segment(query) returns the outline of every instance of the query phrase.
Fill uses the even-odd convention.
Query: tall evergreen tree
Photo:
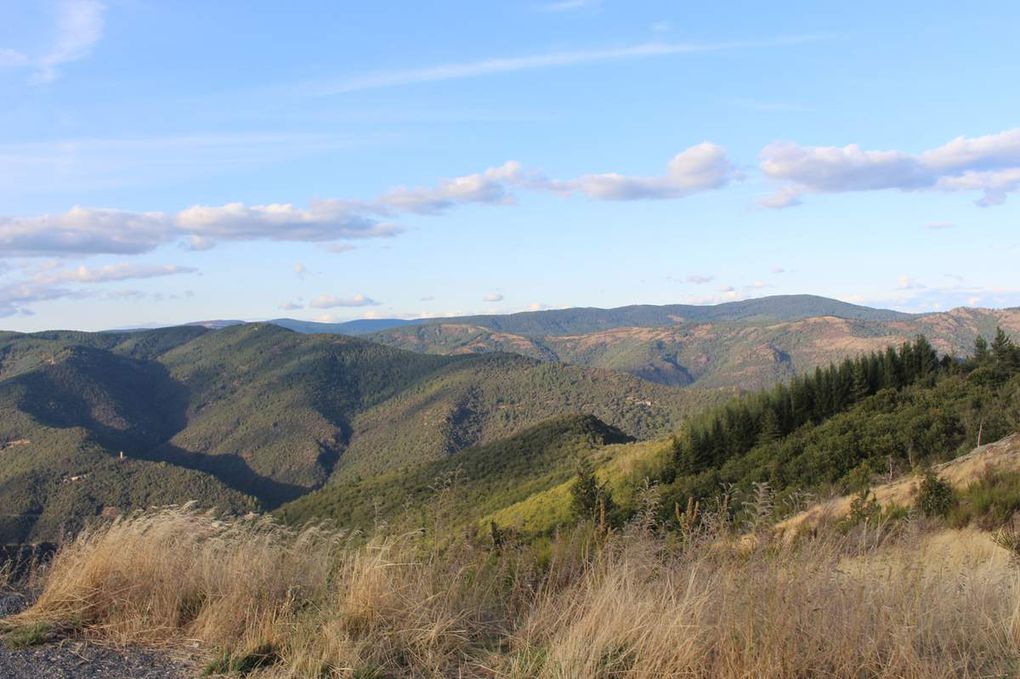
[[[851,400],[856,403],[867,397],[870,393],[871,389],[869,380],[866,360],[860,358],[854,365],[852,376],[851,395]]]

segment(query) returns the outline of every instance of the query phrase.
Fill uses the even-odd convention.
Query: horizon
[[[70,327],[52,327],[31,331],[9,331],[14,332],[123,332],[153,330],[186,326],[207,326],[211,324],[271,324],[281,321],[291,321],[324,326],[393,321],[411,323],[424,323],[480,317],[498,317],[523,314],[539,314],[573,310],[614,311],[636,307],[665,307],[678,306],[701,307],[717,307],[746,302],[765,301],[776,298],[807,297],[842,303],[878,311],[890,311],[915,316],[948,313],[962,310],[985,311],[1009,311],[1020,309],[1020,306],[985,307],[964,305],[939,311],[902,311],[895,309],[861,304],[808,293],[791,293],[779,295],[772,295],[721,302],[648,304],[636,303],[612,307],[584,306],[567,306],[536,310],[509,310],[505,312],[483,312],[472,314],[418,317],[356,317],[344,320],[328,321],[318,321],[287,316],[278,316],[258,318],[232,318],[225,316],[213,317],[166,324],[148,323],[92,330]],[[208,329],[218,330],[223,328],[217,327]],[[9,332],[1,328],[0,332]]]
[[[7,5],[0,12],[0,87],[12,105],[0,113],[0,328],[18,331],[179,325],[200,318],[291,319],[324,323],[380,318],[442,318],[567,308],[718,303],[805,292],[850,303],[911,313],[1020,306],[1017,190],[1020,186],[1020,94],[1001,86],[1020,77],[1020,61],[1000,58],[1012,47],[1020,6],[1000,1],[978,15],[961,6],[908,3],[829,8],[791,1],[781,13],[755,5],[690,12],[666,2],[525,2],[493,8],[453,2],[396,12],[312,2],[288,13],[236,3],[159,5],[95,0],[55,0]]]

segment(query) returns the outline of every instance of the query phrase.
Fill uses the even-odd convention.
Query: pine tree
[[[759,445],[771,443],[779,439],[781,435],[779,419],[775,411],[770,407],[766,406],[761,418],[759,434],[757,440]]]
[[[866,360],[863,359],[856,362],[854,365],[852,376],[851,397],[851,401],[855,403],[861,401],[869,395],[871,390],[868,375]]]
[[[591,461],[583,457],[578,463],[574,485],[571,488],[571,508],[575,516],[581,520],[594,519],[601,513],[610,513],[615,507],[606,484],[600,484],[597,479]]]
[[[974,349],[974,361],[979,365],[987,363],[990,357],[988,344],[984,337],[979,335],[975,340]]]

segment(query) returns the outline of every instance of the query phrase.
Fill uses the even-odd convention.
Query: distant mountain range
[[[767,386],[830,361],[900,343],[924,333],[942,353],[968,354],[978,334],[993,335],[997,325],[1020,337],[1020,310],[959,309],[942,313],[913,314],[861,306],[812,295],[788,295],[712,305],[639,305],[608,309],[583,308],[435,319],[402,320],[398,319],[363,320],[332,324],[286,319],[267,321],[297,332],[358,335],[383,344],[420,353],[443,355],[498,352],[516,353],[543,361],[619,370],[663,385],[753,388]],[[202,325],[220,327],[237,321],[214,321]]]
[[[741,321],[749,322],[788,321],[821,316],[830,316],[859,320],[886,321],[911,318],[911,314],[856,305],[824,297],[809,295],[784,295],[710,305],[634,305],[609,309],[585,307],[512,313],[423,319],[365,319],[336,323],[325,323],[284,318],[265,321],[302,333],[325,333],[363,335],[409,326],[433,325],[438,323],[479,326],[495,331],[528,336],[572,335],[624,327],[667,327],[683,323]],[[189,323],[215,329],[243,323],[238,320],[212,320]]]
[[[0,334],[0,543],[54,538],[97,514],[189,500],[239,511],[295,501],[294,517],[329,504],[331,514],[365,520],[364,507],[338,511],[337,506],[376,493],[390,481],[424,494],[433,476],[458,469],[455,458],[471,463],[471,490],[484,497],[498,492],[480,468],[492,463],[507,477],[525,475],[537,484],[560,484],[569,470],[561,455],[628,438],[643,440],[670,435],[689,415],[742,390],[768,386],[843,357],[898,344],[921,332],[943,353],[968,354],[978,333],[990,337],[998,326],[1020,337],[1020,310],[965,310],[917,315],[871,309],[813,296],[767,298],[715,306],[636,306],[617,309],[574,309],[422,321],[367,321],[325,325],[285,319],[264,323],[213,321],[160,329],[94,333],[63,331]],[[510,457],[526,451],[537,467],[521,470]],[[386,493],[387,501],[399,502],[400,493]],[[502,499],[517,503],[515,491]]]

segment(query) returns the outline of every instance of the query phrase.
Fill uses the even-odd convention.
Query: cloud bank
[[[802,146],[792,142],[774,142],[763,148],[759,156],[760,168],[766,176],[785,183],[776,192],[760,201],[763,206],[777,208],[797,205],[806,194],[872,191],[894,189],[904,191],[973,191],[983,194],[976,202],[981,206],[999,205],[1006,200],[1006,196],[1020,188],[1020,127],[995,134],[971,138],[959,137],[941,146],[916,155],[896,150],[866,150],[855,144],[842,147]]]
[[[31,315],[30,306],[34,303],[72,297],[87,297],[93,294],[78,286],[139,279],[145,279],[198,272],[196,268],[173,265],[135,265],[122,263],[92,268],[81,266],[71,269],[45,267],[27,279],[0,287],[0,318],[16,315]]]
[[[254,241],[258,240],[331,243],[338,252],[350,247],[339,242],[393,236],[402,230],[394,220],[403,215],[439,215],[462,205],[512,205],[516,191],[580,194],[595,200],[671,199],[720,188],[738,176],[722,148],[707,141],[675,154],[662,176],[631,176],[615,173],[585,175],[569,180],[548,179],[538,172],[526,170],[515,160],[480,172],[442,180],[432,187],[396,187],[371,200],[318,199],[303,207],[288,203],[253,205],[236,202],[219,205],[194,205],[176,213],[131,211],[76,206],[63,213],[24,217],[0,217],[0,256],[139,254],[173,241],[194,252],[210,249],[219,241]]]

